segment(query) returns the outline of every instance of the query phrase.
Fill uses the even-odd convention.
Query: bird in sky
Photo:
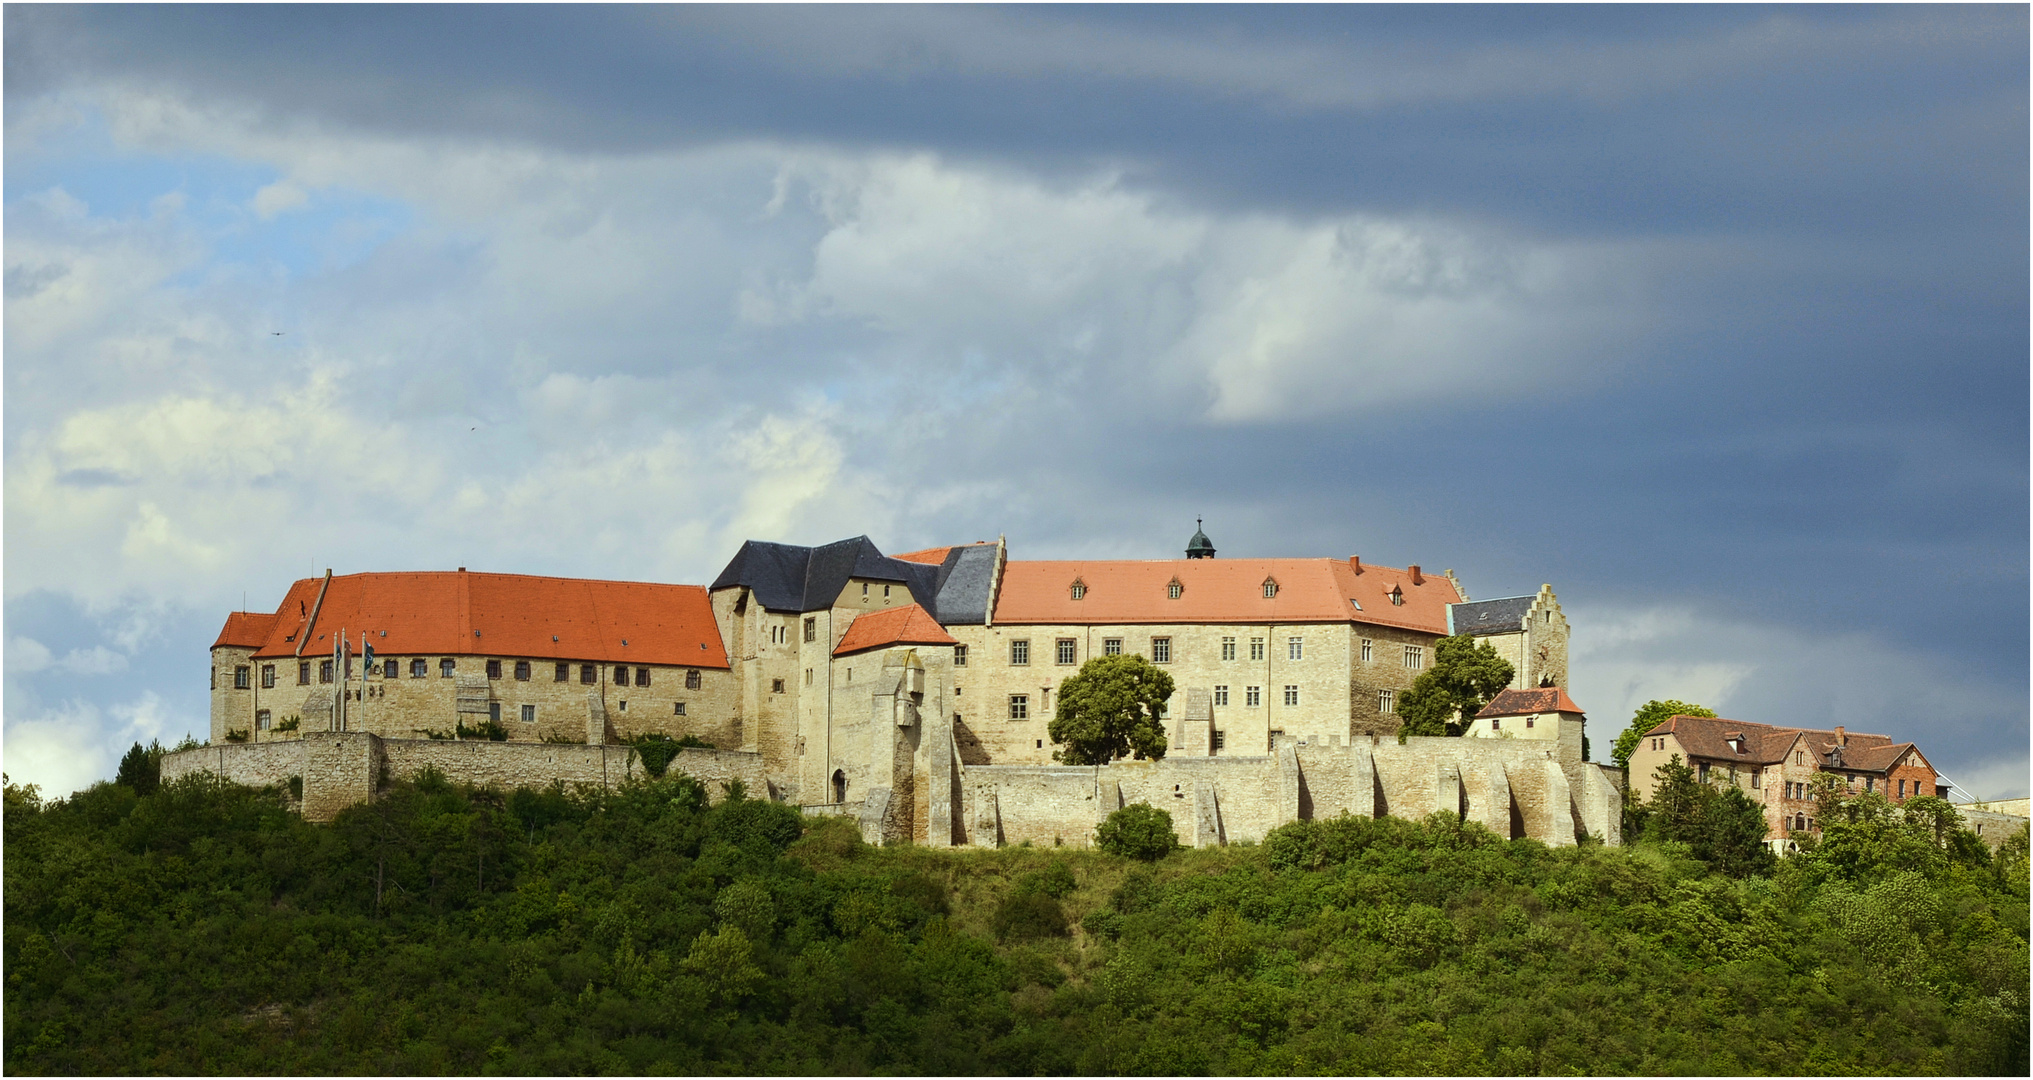
[[[271,336],[283,336],[287,333],[278,331],[276,332],[271,332]]]

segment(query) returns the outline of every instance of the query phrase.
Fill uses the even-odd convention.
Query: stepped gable
[[[391,656],[462,655],[720,668],[729,667],[706,590],[697,586],[455,571],[374,573],[348,575],[300,580],[291,587],[256,658],[290,658],[299,652],[306,657],[330,656],[336,632],[346,629],[358,654],[363,631],[378,653]]]
[[[223,628],[211,648],[230,647],[260,648],[272,635],[279,616],[273,613],[231,612],[228,616]]]
[[[913,599],[920,604],[935,602],[940,567],[885,557],[866,535],[817,547],[808,547],[753,540],[746,541],[709,588],[747,587],[766,610],[784,613],[802,613],[827,609],[836,601],[852,578],[901,583],[910,589]]]
[[[1448,607],[1461,599],[1446,577],[1337,559],[1195,559],[1140,561],[1124,560],[1008,561],[994,612],[996,624],[1136,624],[1357,622],[1391,626],[1445,635]],[[1071,587],[1077,581],[1086,586],[1082,599],[1072,599]],[[1278,585],[1274,598],[1262,595],[1267,578]],[[1175,579],[1181,586],[1180,597],[1172,599],[1167,588]],[[1394,591],[1403,604],[1390,602]]]
[[[1553,712],[1566,712],[1580,714],[1584,712],[1561,688],[1507,689],[1501,692],[1476,714],[1477,718],[1539,714]]]
[[[913,604],[857,615],[832,655],[839,657],[876,649],[905,645],[957,645],[958,641],[945,631],[921,605]]]
[[[1453,635],[1465,634],[1482,635],[1520,632],[1537,594],[1517,597],[1501,598],[1477,602],[1451,604],[1448,610],[1448,634]]]

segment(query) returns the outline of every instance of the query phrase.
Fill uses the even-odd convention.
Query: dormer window
[[[1266,578],[1262,584],[1262,594],[1264,599],[1275,599],[1279,587],[1274,578]]]
[[[1394,606],[1401,606],[1404,604],[1402,590],[1399,585],[1393,584],[1386,596],[1390,603]],[[1266,595],[1271,595],[1268,591]],[[1267,590],[1270,588],[1267,584]]]
[[[1077,579],[1070,587],[1070,595],[1072,600],[1078,601],[1083,599],[1086,594],[1087,588],[1083,581]]]
[[[1175,578],[1168,583],[1167,590],[1167,595],[1168,599],[1178,599],[1182,596],[1183,588],[1182,582]]]

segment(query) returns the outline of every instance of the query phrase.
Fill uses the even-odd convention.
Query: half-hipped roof
[[[1446,634],[1448,605],[1461,599],[1446,577],[1338,559],[1236,559],[1009,561],[1004,569],[994,615],[996,624],[1136,624],[1357,622]],[[1276,585],[1273,596],[1264,595],[1267,581]],[[1170,595],[1173,583],[1179,584],[1178,597]]]
[[[254,656],[261,659],[330,656],[336,634],[344,628],[357,655],[363,639],[385,656],[462,655],[720,668],[729,667],[706,589],[695,586],[456,571],[368,573],[332,577],[320,603],[321,578],[296,581],[273,616]],[[243,613],[231,615],[219,641],[251,631],[256,624]]]
[[[875,649],[907,645],[954,645],[959,643],[939,625],[921,605],[912,604],[863,614],[855,617],[832,655],[843,656]]]

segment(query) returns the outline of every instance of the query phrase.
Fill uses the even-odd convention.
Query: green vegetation
[[[635,757],[640,760],[649,776],[653,778],[663,778],[670,762],[686,748],[714,749],[713,745],[690,733],[677,738],[660,733],[642,735],[622,741],[633,749]]]
[[[1680,840],[1553,850],[1438,814],[1424,821],[1346,819],[1285,825],[1258,845],[1175,852],[1146,863],[1093,849],[871,849],[849,823],[743,797],[709,807],[705,789],[676,771],[611,790],[471,790],[428,773],[320,826],[287,812],[282,797],[197,776],[151,786],[144,749],[122,778],[52,803],[14,784],[5,788],[4,1066],[9,1073],[1409,1073],[1413,1074],[2027,1073],[2027,864],[2024,838],[1994,857],[1930,814],[1831,791],[1821,844],[1741,879],[1716,872]]]
[[[1612,760],[1618,768],[1628,769],[1630,756],[1636,749],[1644,734],[1673,716],[1682,715],[1713,718],[1718,714],[1705,707],[1676,700],[1651,700],[1637,710],[1628,726],[1618,737],[1612,751]]]
[[[1142,861],[1153,861],[1168,855],[1178,848],[1174,823],[1169,812],[1141,803],[1124,806],[1110,813],[1096,829],[1096,846],[1104,852]]]
[[[1409,735],[1436,736],[1460,736],[1478,711],[1507,686],[1516,672],[1511,664],[1497,655],[1487,640],[1478,645],[1473,635],[1464,634],[1440,639],[1435,645],[1434,664],[1415,678],[1412,686],[1400,697],[1396,712],[1401,717],[1400,742]]]
[[[1135,654],[1094,657],[1061,684],[1055,713],[1047,728],[1049,738],[1062,748],[1054,751],[1054,760],[1073,765],[1103,764],[1120,758],[1162,759],[1168,746],[1162,719],[1166,703],[1174,691],[1174,680],[1168,672]]]

